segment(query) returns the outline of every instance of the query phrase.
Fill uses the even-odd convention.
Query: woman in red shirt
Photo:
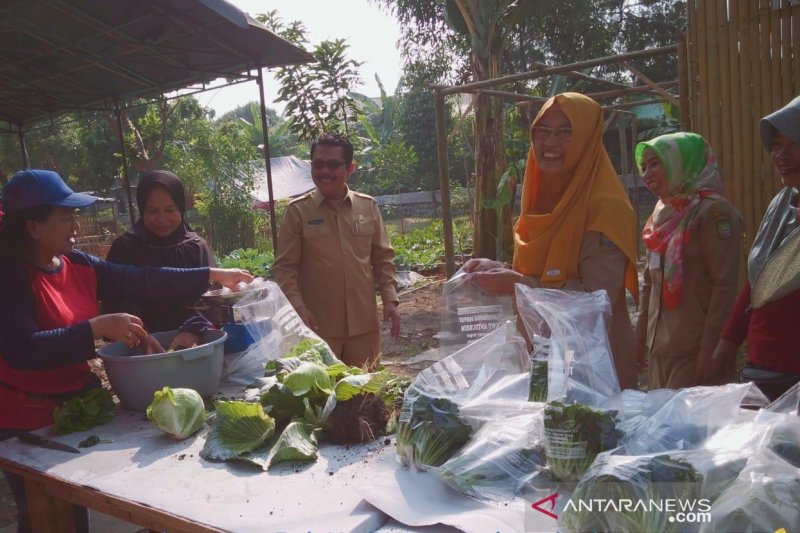
[[[96,357],[94,341],[101,338],[128,343],[131,347],[152,342],[139,317],[127,313],[99,314],[98,300],[102,298],[128,298],[151,302],[198,297],[215,281],[231,288],[241,281],[252,281],[252,276],[244,270],[201,268],[192,269],[146,268],[118,265],[73,250],[77,227],[73,210],[93,204],[97,199],[89,195],[74,193],[54,171],[28,169],[16,173],[3,189],[3,209],[0,213],[0,359],[0,439],[12,437],[17,431],[36,429],[52,424],[53,409],[68,399],[100,385],[86,361]],[[18,507],[18,531],[30,530],[23,484],[19,476],[5,473]],[[75,518],[81,530],[88,528],[85,511]]]
[[[800,221],[798,217],[798,189],[800,185],[800,96],[781,109],[763,118],[759,124],[762,141],[781,177],[785,186],[772,200],[763,218],[748,257],[748,279],[723,330],[713,358],[719,364],[731,360],[742,342],[746,339],[748,344],[748,362],[742,373],[742,380],[755,382],[772,401],[800,380],[800,352],[798,352],[795,329],[800,321],[800,265],[796,260],[800,247]]]

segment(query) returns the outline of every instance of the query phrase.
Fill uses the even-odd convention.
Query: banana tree
[[[502,209],[501,223],[490,207],[497,193],[499,177],[506,168],[505,151],[503,140],[503,114],[502,103],[499,99],[479,94],[474,102],[476,151],[476,173],[474,215],[475,224],[474,247],[476,256],[496,258],[497,250],[506,247],[508,243],[497,243],[498,225],[502,228],[510,225],[511,213],[507,206]],[[501,56],[513,27],[532,13],[536,4],[535,0],[446,0],[446,16],[449,24],[456,31],[470,37],[471,50],[471,67],[474,81],[488,80],[500,76]],[[510,239],[510,235],[505,235],[503,240]]]

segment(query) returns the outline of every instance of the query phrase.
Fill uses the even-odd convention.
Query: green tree
[[[280,85],[276,102],[285,102],[285,115],[290,122],[290,131],[303,141],[311,141],[324,131],[341,131],[348,135],[356,120],[357,107],[350,93],[362,82],[358,70],[362,63],[348,58],[348,46],[344,39],[320,41],[310,52],[317,61],[313,63],[289,66],[278,68],[275,76]],[[301,48],[305,48],[308,43],[303,25],[299,20],[285,25],[278,16],[276,10],[256,17],[259,21],[276,33]]]

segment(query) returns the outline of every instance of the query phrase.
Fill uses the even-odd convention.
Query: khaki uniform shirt
[[[611,304],[612,316],[608,331],[609,341],[619,382],[622,389],[636,388],[636,369],[634,353],[634,338],[633,329],[628,312],[625,283],[625,274],[628,261],[624,253],[611,241],[601,233],[592,231],[584,234],[579,255],[578,264],[579,278],[568,280],[561,289],[590,292],[602,289],[606,290]],[[538,278],[526,276],[524,282],[529,286],[540,287]]]
[[[394,252],[391,246],[376,202],[372,197],[349,190],[343,201],[334,203],[328,201],[316,189],[293,201],[287,206],[280,229],[277,255],[273,268],[277,282],[295,309],[305,307],[313,313],[322,337],[350,337],[374,331],[379,328],[375,288],[377,282],[383,302],[397,302],[395,268],[393,264]]]
[[[668,309],[662,304],[662,291],[664,259],[662,254],[649,252],[644,277],[641,310],[637,321],[636,338],[639,348],[644,349],[652,365],[653,359],[678,358],[690,359],[684,372],[661,365],[672,377],[668,378],[670,387],[691,386],[694,378],[694,362],[701,348],[713,351],[718,341],[720,332],[735,301],[737,290],[739,267],[742,257],[742,217],[728,201],[722,198],[707,198],[700,201],[699,211],[688,227],[690,239],[683,249],[683,287],[681,303],[676,308]],[[651,387],[667,387],[663,379],[651,380]]]

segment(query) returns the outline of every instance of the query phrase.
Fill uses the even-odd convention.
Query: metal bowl
[[[268,293],[268,288],[264,285],[235,292],[227,291],[224,289],[220,289],[208,291],[201,295],[201,302],[210,306],[219,305],[230,306],[247,296],[255,294],[255,298],[259,299],[265,297]]]

